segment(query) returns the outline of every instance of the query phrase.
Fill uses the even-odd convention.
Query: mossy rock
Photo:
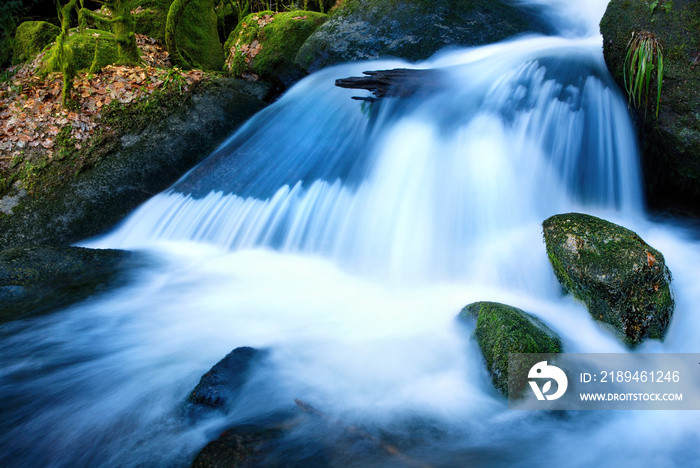
[[[134,23],[134,32],[137,34],[142,34],[155,39],[162,44],[165,44],[165,25],[168,9],[174,0],[133,0],[132,5],[132,16]],[[93,17],[88,17],[88,23],[92,28],[109,32],[113,32],[112,25],[109,21]]]
[[[214,8],[214,0],[190,0],[187,4],[177,26],[176,35],[178,48],[181,53],[191,65],[206,70],[221,71],[224,63],[224,53],[217,29],[219,20]],[[139,10],[133,16],[135,33],[142,34],[155,39],[162,44],[166,44],[166,23],[169,11],[175,0],[135,0],[132,6],[133,11]],[[112,31],[109,23],[96,21],[96,27],[101,30]]]
[[[293,63],[300,48],[311,34],[328,19],[327,15],[315,12],[303,11],[294,11],[276,14],[270,10],[246,16],[230,35],[224,47],[227,52],[226,68],[232,75],[240,77],[254,74],[261,79],[289,86],[303,77],[304,72]]]
[[[426,59],[441,49],[450,46],[474,46],[496,42],[521,33],[546,31],[547,27],[532,15],[501,0],[345,0],[332,14],[331,19],[310,36],[301,48],[295,60],[297,65],[310,72],[341,62],[372,59],[388,56],[414,61]]]
[[[557,334],[541,321],[535,317],[515,307],[493,302],[476,302],[465,307],[459,314],[459,320],[469,323],[476,320],[476,326],[474,336],[486,362],[487,370],[496,389],[507,396],[509,392],[509,353],[554,354],[563,351],[561,341]],[[526,379],[517,379],[523,385]],[[525,366],[525,376],[529,367]]]
[[[176,29],[177,46],[180,53],[190,66],[207,70],[214,70],[219,71],[223,69],[224,61],[223,48],[219,38],[217,26],[218,22],[213,0],[191,0],[184,9]],[[176,3],[183,0],[177,0],[171,4],[170,8],[177,7]],[[170,50],[171,56],[176,57],[174,51]],[[176,65],[185,66],[181,63]]]
[[[119,53],[116,40],[113,34],[106,31],[86,29],[84,32],[80,33],[76,30],[72,30],[69,34],[64,46],[69,49],[73,69],[77,72],[82,71],[88,71],[95,72],[108,65],[112,64],[119,63]],[[47,72],[62,71],[56,58],[57,50],[57,46],[55,43],[49,50],[44,59],[44,64],[42,67],[42,72]]]
[[[142,34],[155,39],[161,44],[165,44],[165,31],[164,27],[166,16],[163,12],[155,9],[147,9],[133,15],[135,27],[135,33]]]
[[[97,293],[120,284],[125,278],[124,273],[142,262],[135,253],[117,250],[103,250],[72,247],[32,246],[0,251],[0,323],[46,313],[82,300]]]
[[[604,40],[603,50],[606,63],[611,73],[621,88],[625,90],[623,72],[627,50],[633,32],[647,31],[657,36],[663,48],[663,82],[658,119],[656,117],[656,77],[651,83],[653,91],[648,108],[636,109],[636,115],[641,145],[645,183],[648,201],[652,207],[664,209],[678,207],[700,214],[700,2],[689,0],[659,1],[656,8],[652,11],[648,0],[611,0],[600,25]]]
[[[43,51],[43,49],[54,41],[60,32],[60,28],[50,23],[42,21],[27,21],[22,23],[18,26],[15,34],[15,38],[13,60],[14,63],[20,63],[29,61],[36,55]]]
[[[647,338],[663,340],[672,316],[674,305],[670,287],[671,274],[665,263],[663,255],[645,242],[634,232],[618,225],[590,215],[570,213],[554,216],[544,221],[543,230],[547,253],[557,278],[564,288],[585,304],[593,318],[609,325],[620,334],[623,341],[633,348]]]

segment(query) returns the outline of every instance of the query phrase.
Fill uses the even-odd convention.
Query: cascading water
[[[286,252],[316,253],[354,264],[364,272],[433,278],[467,274],[473,266],[467,260],[481,243],[577,205],[639,213],[642,207],[634,137],[625,106],[612,85],[593,42],[533,38],[471,50],[451,53],[424,64],[439,73],[427,91],[411,98],[363,106],[350,98],[358,92],[335,88],[334,78],[359,74],[370,66],[380,69],[408,66],[404,63],[380,62],[345,65],[320,72],[296,86],[274,106],[257,116],[224,146],[167,192],[155,197],[128,219],[124,226],[100,244],[139,247],[165,239],[204,242],[235,250],[265,245]]]
[[[478,352],[453,320],[461,307],[473,301],[493,300],[514,305],[539,316],[561,335],[570,352],[626,352],[612,335],[592,321],[583,306],[562,295],[544,253],[540,222],[552,214],[576,210],[594,213],[633,228],[664,254],[673,274],[677,308],[666,341],[645,343],[643,351],[697,352],[700,322],[693,317],[700,251],[692,230],[645,219],[635,138],[625,104],[605,70],[598,37],[579,39],[529,37],[486,47],[446,52],[420,64],[387,61],[342,65],[311,75],[258,115],[168,191],[149,200],[112,233],[85,245],[146,250],[156,263],[136,271],[131,285],[46,317],[0,326],[0,347],[5,363],[0,370],[0,463],[5,466],[188,465],[195,453],[224,427],[261,418],[301,398],[348,424],[422,440],[407,449],[413,457],[440,466],[625,465],[663,466],[695,464],[700,433],[692,412],[573,413],[562,417],[509,411],[490,385]],[[183,419],[179,409],[201,375],[233,348],[245,345],[271,349],[270,365],[254,374],[229,414],[195,423]],[[435,70],[435,79],[413,97],[362,104],[350,98],[363,92],[335,88],[334,80],[371,70],[401,67]],[[386,465],[397,461],[367,454],[355,466]],[[296,435],[311,446],[324,436],[312,427]],[[563,32],[592,30],[587,24],[573,29],[568,21]],[[566,17],[562,6],[551,18]],[[559,5],[555,0],[526,2]]]

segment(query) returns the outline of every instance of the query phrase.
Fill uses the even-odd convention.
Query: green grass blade
[[[660,103],[661,94],[663,79],[663,56],[659,51],[658,56],[658,61],[657,84],[657,92],[656,115],[657,120],[658,118]]]

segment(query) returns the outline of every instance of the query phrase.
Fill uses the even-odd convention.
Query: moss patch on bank
[[[311,34],[328,19],[328,15],[307,11],[295,11],[280,13],[266,11],[246,16],[230,35],[224,46],[227,55],[226,68],[233,76],[267,80],[289,85],[301,78],[304,72],[293,63],[299,49]]]

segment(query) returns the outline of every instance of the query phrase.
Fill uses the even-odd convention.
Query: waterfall
[[[469,302],[489,300],[510,304],[534,314],[558,332],[568,352],[627,352],[614,335],[592,320],[584,306],[563,294],[552,272],[542,241],[541,222],[550,215],[570,211],[590,212],[630,227],[663,253],[674,275],[675,313],[665,342],[645,342],[641,352],[696,352],[700,325],[697,315],[700,248],[696,227],[650,220],[645,212],[635,135],[625,101],[606,70],[596,25],[607,3],[599,0],[576,5],[560,0],[520,0],[544,9],[561,37],[527,36],[483,47],[447,50],[420,64],[389,60],[339,65],[308,76],[248,122],[211,155],[168,190],[150,199],[109,234],[83,242],[88,246],[142,250],[153,262],[133,272],[130,284],[48,316],[0,325],[0,466],[188,466],[199,449],[229,426],[254,422],[302,398],[342,423],[415,443],[409,455],[443,466],[590,466],[596,464],[631,466],[689,466],[697,461],[698,426],[694,412],[585,412],[557,415],[510,411],[490,383],[480,351],[454,320],[460,309]],[[229,413],[194,421],[182,417],[182,405],[202,374],[238,345],[270,349],[269,363],[253,374]],[[353,96],[368,97],[368,92],[336,88],[334,80],[394,67],[432,70],[434,79],[413,96],[360,103]],[[328,436],[328,425],[311,426],[290,435],[310,449]],[[394,461],[367,453],[355,466],[383,466]]]
[[[118,230],[102,241],[103,245],[136,248],[164,240],[209,243],[233,250],[265,246],[286,252],[324,255],[360,271],[444,278],[466,274],[469,266],[465,260],[484,240],[511,233],[561,211],[576,209],[592,209],[641,214],[643,205],[634,131],[627,116],[626,104],[608,76],[596,40],[534,37],[480,48],[450,52],[418,65],[385,61],[337,66],[320,72],[298,84],[270,108],[255,117],[216,152],[167,191],[140,207]],[[350,99],[365,92],[335,88],[337,78],[357,75],[366,69],[431,68],[438,76],[424,93],[405,99],[388,99],[370,104]]]

